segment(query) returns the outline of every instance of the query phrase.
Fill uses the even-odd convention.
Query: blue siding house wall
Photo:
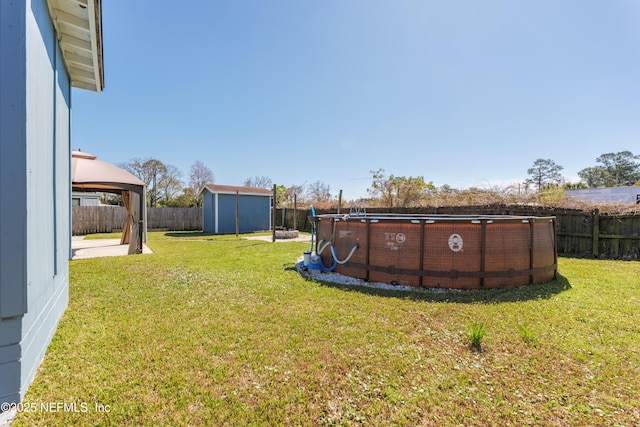
[[[65,60],[64,46],[57,36],[56,25],[64,25],[51,19],[50,4],[45,0],[0,1],[0,286],[0,402],[20,402],[33,378],[68,302],[68,262],[70,250],[70,214],[71,90],[74,76]],[[75,86],[91,88],[85,82]],[[97,4],[99,15],[100,2],[96,1],[91,8]],[[100,80],[98,91],[103,88]]]
[[[602,188],[576,189],[565,190],[564,194],[569,197],[588,202],[601,203],[624,204],[640,204],[640,186],[626,186]]]
[[[271,225],[271,192],[266,189],[258,188],[215,185],[207,185],[202,189],[203,199],[203,231],[207,233],[220,234],[236,233],[236,199],[238,208],[238,231],[242,233],[269,230]]]

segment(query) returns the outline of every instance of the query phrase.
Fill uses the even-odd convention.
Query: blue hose
[[[313,254],[314,244],[315,227],[315,223],[314,221],[312,225],[311,238],[311,246],[309,252]],[[313,205],[311,205],[311,211],[312,217],[315,217],[316,215],[315,210]]]
[[[338,263],[337,260],[337,256],[334,255],[334,259],[333,263],[331,267],[325,267],[322,262],[321,260],[319,264],[321,270],[326,272],[331,271],[333,271],[336,267]],[[314,221],[312,226],[311,243],[310,251],[309,252],[313,253],[314,243],[315,225],[315,221]],[[315,209],[313,205],[311,205],[310,208],[312,217],[315,218],[316,214]],[[334,253],[335,255],[335,251],[334,249]]]
[[[324,267],[324,266],[321,261],[320,264],[320,266],[322,270],[323,271],[328,272],[332,271],[336,268],[337,264],[338,264],[336,260],[334,259],[333,263],[331,267]]]

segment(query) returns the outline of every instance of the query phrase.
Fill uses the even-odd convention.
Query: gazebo
[[[71,176],[72,184],[72,191],[91,192],[104,192],[120,194],[127,213],[123,227],[123,231],[120,244],[129,244],[128,254],[141,254],[146,234],[146,184],[130,173],[111,164],[102,161],[92,154],[79,151],[73,151]]]

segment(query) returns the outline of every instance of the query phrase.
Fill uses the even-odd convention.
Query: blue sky
[[[537,158],[551,159],[563,167],[563,176],[577,182],[577,171],[594,165],[599,154],[628,150],[640,155],[640,2],[636,0],[386,0],[253,0],[203,1],[111,0],[103,2],[105,89],[101,95],[76,89],[73,95],[72,148],[89,152],[108,162],[119,163],[137,157],[153,157],[182,170],[186,181],[190,165],[199,159],[214,171],[217,184],[240,185],[250,176],[266,176],[283,186],[324,182],[335,196],[341,188],[346,200],[364,196],[371,183],[371,170],[381,168],[394,175],[421,176],[439,186],[446,184],[457,188],[503,186],[527,179],[527,170]]]

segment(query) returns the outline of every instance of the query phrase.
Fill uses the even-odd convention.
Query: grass
[[[114,232],[110,233],[104,233],[90,234],[83,237],[87,240],[93,240],[114,239],[120,239],[122,236],[122,232]]]
[[[70,263],[70,303],[24,403],[62,402],[88,405],[88,411],[20,412],[14,426],[51,425],[408,425],[608,425],[636,426],[640,418],[640,262],[560,259],[560,278],[550,283],[514,289],[445,293],[408,293],[324,284],[302,278],[294,269],[294,262],[308,247],[308,243],[274,243],[192,233],[150,233],[149,243],[154,255],[78,260]],[[489,333],[482,339],[482,353],[469,347],[469,324],[482,318]],[[527,343],[519,325],[526,325],[536,338],[534,346]]]
[[[518,330],[524,343],[528,345],[533,347],[536,345],[537,337],[537,336],[532,328],[528,326],[523,325],[519,325]]]
[[[478,351],[482,351],[482,346],[481,344],[483,339],[486,334],[485,323],[476,321],[474,321],[469,327],[469,331],[468,335],[471,342],[473,348]]]

